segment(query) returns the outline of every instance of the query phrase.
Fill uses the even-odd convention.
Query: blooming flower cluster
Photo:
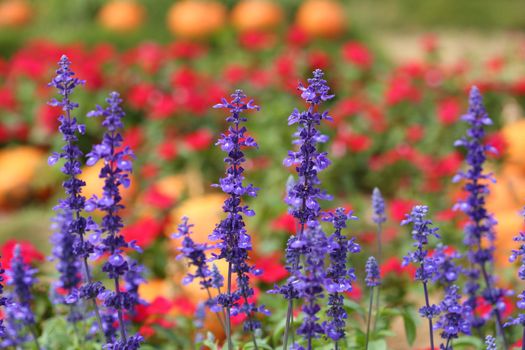
[[[106,100],[108,107],[104,108],[98,106],[95,110],[88,113],[88,117],[103,117],[102,125],[107,129],[100,144],[95,145],[87,156],[87,166],[93,166],[100,160],[104,161],[100,173],[100,178],[104,179],[103,193],[101,197],[94,196],[86,202],[86,210],[91,211],[97,209],[104,213],[97,237],[92,240],[96,242],[96,250],[98,254],[110,254],[107,260],[101,268],[114,283],[114,291],[106,290],[98,296],[104,301],[104,307],[117,312],[120,331],[120,339],[108,339],[107,349],[138,349],[143,339],[139,334],[127,336],[124,314],[133,312],[135,306],[140,303],[137,291],[137,282],[141,281],[141,269],[137,263],[130,258],[125,256],[124,249],[129,248],[141,251],[134,241],[127,242],[120,232],[123,226],[122,219],[119,213],[124,207],[120,191],[121,186],[125,188],[130,187],[130,174],[132,170],[131,160],[134,156],[129,146],[122,148],[123,139],[119,131],[123,128],[122,119],[125,115],[121,105],[122,100],[117,92],[112,92]],[[128,289],[122,291],[122,281],[124,277],[128,282]]]
[[[7,284],[12,287],[12,293],[8,294],[5,300],[5,313],[6,317],[5,334],[1,342],[2,347],[19,347],[23,344],[31,340],[35,342],[37,349],[40,349],[35,331],[36,320],[31,305],[33,300],[32,287],[37,281],[35,277],[37,270],[31,267],[24,262],[19,244],[14,249],[13,259],[10,262],[10,267],[6,274],[8,279]]]
[[[514,262],[520,259],[520,267],[518,271],[518,276],[521,280],[525,280],[525,232],[520,232],[513,240],[521,243],[519,249],[513,249],[509,259],[510,262]],[[515,317],[510,319],[505,325],[521,325],[524,329],[524,335],[525,333],[525,314],[522,312]],[[516,304],[519,310],[525,310],[525,290],[518,294],[518,300]],[[524,217],[525,215],[525,210],[521,212]]]
[[[432,221],[426,218],[428,211],[428,206],[418,205],[412,209],[411,214],[406,214],[406,218],[400,224],[405,225],[412,224],[411,236],[414,241],[413,245],[415,250],[409,252],[403,259],[403,266],[413,263],[418,265],[416,272],[415,278],[422,282],[425,295],[425,305],[419,309],[420,316],[428,319],[430,336],[431,348],[434,349],[433,336],[433,330],[432,319],[436,317],[440,311],[439,305],[430,304],[427,283],[431,281],[436,273],[436,266],[434,260],[428,256],[428,248],[426,247],[429,243],[429,239],[432,235],[437,238],[441,237],[437,234],[438,228],[432,226]]]
[[[485,127],[493,123],[488,115],[478,88],[473,86],[470,92],[468,113],[461,118],[470,125],[466,137],[456,141],[455,146],[463,147],[467,150],[466,161],[469,166],[468,172],[461,171],[454,177],[453,181],[465,180],[465,184],[463,188],[468,194],[467,198],[458,202],[455,207],[463,212],[470,218],[464,229],[465,235],[464,241],[468,248],[467,256],[473,267],[466,272],[469,279],[466,285],[466,292],[469,296],[468,302],[470,309],[475,310],[477,303],[477,297],[480,293],[486,301],[493,305],[493,310],[500,333],[505,340],[501,313],[503,290],[494,286],[495,281],[488,271],[488,265],[492,264],[493,258],[495,234],[494,227],[497,222],[492,214],[486,210],[486,197],[490,191],[487,182],[494,181],[492,175],[484,172],[483,167],[489,152],[496,153],[494,147],[486,144],[484,139],[486,134]],[[481,318],[473,317],[472,326],[478,328],[482,326],[484,322]],[[480,292],[480,278],[484,281],[485,289]],[[485,240],[489,242],[486,247],[481,243]]]
[[[260,322],[252,316],[257,312],[268,313],[263,305],[258,307],[249,299],[254,295],[254,291],[250,284],[250,272],[257,275],[259,271],[249,263],[248,252],[252,250],[251,238],[246,229],[243,215],[254,216],[255,212],[241,202],[244,196],[256,197],[258,189],[251,184],[245,185],[243,164],[245,160],[243,149],[258,147],[253,137],[247,135],[247,129],[242,124],[248,120],[242,113],[251,110],[259,110],[258,106],[254,105],[252,100],[246,101],[246,96],[240,89],[231,94],[232,99],[229,101],[223,98],[221,102],[213,107],[228,109],[230,113],[226,120],[230,125],[227,133],[222,134],[220,139],[216,143],[227,156],[224,161],[228,166],[226,173],[215,186],[220,188],[229,197],[224,201],[223,210],[228,216],[220,222],[209,237],[213,241],[219,241],[216,245],[220,250],[220,254],[214,254],[215,259],[224,259],[228,264],[228,273],[226,291],[217,297],[217,303],[225,309],[227,318],[226,325],[228,334],[230,330],[231,315],[240,313],[246,315],[247,320],[244,324],[244,330],[252,332],[261,327]],[[232,273],[237,276],[237,290],[232,290]],[[231,340],[230,333],[227,340]],[[254,346],[257,347],[254,337]]]

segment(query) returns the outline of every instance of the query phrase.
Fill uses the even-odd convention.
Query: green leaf
[[[387,345],[385,340],[383,339],[377,339],[379,340],[374,340],[368,343],[368,350],[387,350]]]
[[[413,345],[414,342],[416,337],[416,320],[415,315],[412,311],[407,309],[402,314],[404,325],[405,334],[407,341],[409,345]]]
[[[452,346],[453,344],[454,349],[463,348],[468,348],[481,349],[485,346],[484,345],[483,341],[478,338],[471,336],[462,336],[454,340]]]

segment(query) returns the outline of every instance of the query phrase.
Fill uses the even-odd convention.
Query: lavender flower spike
[[[518,271],[518,276],[521,280],[525,280],[525,232],[521,231],[513,240],[520,243],[519,249],[512,250],[512,252],[509,258],[509,262],[514,262],[519,259],[520,261],[520,267]],[[504,326],[516,325],[520,325],[522,328],[522,349],[525,349],[525,313],[521,312],[518,316],[509,320]],[[523,311],[525,308],[525,291],[523,291],[518,295],[517,308]],[[521,214],[525,217],[525,208]]]
[[[75,74],[70,68],[71,63],[65,55],[60,59],[56,76],[49,84],[57,89],[63,100],[52,99],[49,104],[53,106],[57,106],[62,108],[63,113],[59,118],[60,123],[59,130],[63,136],[65,144],[60,152],[54,152],[49,158],[48,162],[51,166],[61,159],[65,160],[61,170],[67,177],[63,184],[66,195],[66,199],[61,199],[55,209],[59,212],[58,216],[66,215],[67,219],[61,223],[62,239],[67,241],[63,243],[69,251],[72,247],[72,252],[83,264],[84,276],[84,283],[75,285],[74,276],[67,276],[65,271],[62,275],[68,281],[64,281],[70,288],[70,295],[64,300],[71,305],[75,303],[81,298],[92,301],[93,307],[96,314],[99,328],[99,334],[102,334],[102,323],[95,298],[102,289],[102,283],[92,281],[90,268],[88,264],[88,258],[94,251],[94,246],[86,237],[86,233],[96,225],[90,217],[82,217],[86,200],[81,191],[86,183],[78,178],[81,172],[81,159],[83,155],[78,145],[78,135],[85,134],[85,126],[79,123],[72,113],[79,105],[71,101],[71,96],[77,86],[85,84],[85,81],[75,78]],[[74,264],[74,257],[69,253],[64,253],[68,260],[67,265]],[[60,269],[69,269],[63,265]]]
[[[288,301],[288,307],[283,345],[287,349],[293,306],[293,300],[300,298],[306,300],[302,310],[306,313],[305,324],[297,331],[308,342],[308,350],[312,347],[312,339],[319,337],[324,331],[323,327],[317,323],[318,318],[316,314],[320,308],[316,300],[321,297],[324,286],[323,267],[320,263],[328,253],[328,239],[319,226],[319,218],[321,210],[319,200],[328,200],[332,197],[319,187],[320,183],[318,173],[331,165],[326,152],[318,152],[318,144],[327,142],[328,137],[317,130],[322,120],[332,120],[327,111],[318,110],[322,103],[333,98],[322,71],[318,69],[313,72],[313,78],[308,79],[308,86],[299,85],[301,96],[308,106],[306,111],[294,110],[287,120],[289,125],[298,124],[293,143],[299,147],[298,151],[288,151],[288,156],[283,163],[287,167],[294,166],[299,178],[287,190],[285,201],[290,208],[290,212],[298,222],[298,233],[288,240],[286,251],[287,268],[291,275],[284,286],[275,288],[272,292],[282,294]],[[316,244],[314,249],[309,250],[312,244]]]
[[[5,272],[0,263],[0,307],[4,307],[5,308],[7,300],[6,299],[3,295],[4,289],[4,272]],[[0,339],[6,338],[5,337],[6,330],[4,325],[3,324],[3,320],[0,320]]]
[[[489,335],[485,337],[485,340],[486,350],[497,350],[496,340],[493,336]]]
[[[445,290],[445,297],[440,306],[442,313],[435,326],[436,329],[441,329],[441,338],[446,341],[445,345],[441,345],[440,349],[447,350],[452,350],[453,348],[452,340],[458,338],[461,333],[468,335],[471,333],[471,328],[469,315],[472,311],[468,305],[462,305],[460,302],[461,296],[459,292],[459,287],[455,285],[452,285]]]
[[[37,270],[26,264],[21,254],[21,250],[20,245],[15,245],[13,257],[10,262],[10,268],[7,272],[8,281],[7,285],[12,286],[13,292],[8,298],[6,309],[7,319],[7,330],[6,345],[15,347],[29,340],[23,333],[22,330],[24,326],[30,335],[37,349],[41,349],[35,329],[35,316],[31,308],[31,304],[33,300],[32,287],[37,281],[35,277]]]
[[[242,166],[245,161],[243,148],[258,148],[256,141],[246,134],[247,130],[242,124],[248,120],[243,116],[243,112],[251,110],[259,110],[258,106],[254,105],[252,100],[246,100],[246,95],[240,90],[236,90],[231,96],[231,101],[224,99],[213,108],[223,108],[229,110],[230,114],[225,120],[230,124],[227,133],[222,134],[220,138],[216,143],[227,156],[224,161],[228,166],[224,177],[220,178],[219,183],[213,186],[221,188],[228,196],[224,203],[223,210],[228,216],[220,222],[209,237],[213,241],[218,241],[217,246],[220,250],[220,254],[213,256],[217,259],[225,259],[228,263],[227,290],[219,295],[217,299],[218,304],[222,306],[226,313],[226,326],[228,342],[228,349],[232,350],[230,319],[230,315],[238,313],[244,313],[248,319],[243,328],[251,333],[254,345],[257,350],[254,331],[262,326],[252,315],[256,312],[266,312],[265,307],[258,307],[248,299],[255,293],[250,285],[249,274],[258,272],[249,262],[248,252],[252,249],[251,238],[246,229],[243,215],[252,217],[256,213],[246,205],[241,204],[244,196],[256,197],[258,189],[251,184],[244,185],[244,170]],[[236,274],[238,290],[232,291],[232,274]]]
[[[435,263],[432,258],[428,257],[428,251],[426,247],[429,242],[429,238],[433,236],[439,239],[438,228],[432,228],[432,221],[425,218],[428,212],[428,206],[418,205],[413,208],[410,214],[405,214],[406,218],[400,224],[405,225],[412,224],[412,229],[411,233],[414,243],[415,250],[409,252],[403,259],[402,267],[412,263],[418,266],[416,272],[415,279],[421,281],[424,287],[425,301],[425,306],[419,309],[420,316],[428,319],[429,325],[430,342],[431,350],[434,350],[433,328],[432,319],[438,315],[441,309],[436,305],[430,305],[427,283],[432,280],[436,272],[436,268]]]
[[[485,284],[485,288],[482,292],[483,298],[492,305],[499,333],[503,340],[504,346],[508,348],[503,326],[499,305],[503,305],[502,301],[503,291],[494,286],[494,279],[487,270],[487,264],[493,263],[493,256],[495,235],[494,227],[497,223],[492,214],[488,212],[486,208],[485,199],[489,192],[488,181],[495,181],[491,175],[482,171],[488,152],[496,152],[494,148],[484,144],[485,127],[492,124],[483,104],[482,97],[477,87],[472,87],[470,92],[468,113],[461,118],[470,126],[465,137],[457,141],[454,145],[466,148],[466,161],[469,166],[468,172],[459,172],[452,181],[465,180],[463,188],[468,194],[467,199],[456,204],[455,208],[461,210],[469,217],[469,221],[465,227],[465,243],[468,247],[468,259],[475,266],[466,274],[469,278],[467,285],[470,307],[474,310],[476,306],[476,301],[480,286],[478,281],[481,274]],[[473,318],[473,327],[480,327],[482,323]],[[481,243],[485,239],[490,243],[488,247],[484,247]]]
[[[385,202],[380,190],[377,187],[373,189],[372,196],[372,206],[373,212],[372,219],[376,226],[377,253],[378,265],[381,265],[382,259],[382,237],[383,225],[386,221]],[[376,293],[375,314],[376,316],[374,326],[374,330],[377,323],[379,313],[380,303],[380,289],[378,286]]]
[[[367,323],[367,328],[365,345],[365,349],[368,349],[370,329],[371,320],[372,316],[373,298],[374,294],[374,287],[381,285],[380,272],[379,267],[376,259],[372,256],[370,256],[367,261],[365,268],[366,273],[365,282],[368,287],[370,287],[370,292],[369,307]]]
[[[337,208],[334,213],[329,213],[322,219],[331,222],[334,228],[334,232],[330,238],[329,244],[333,246],[330,252],[330,264],[326,272],[326,277],[325,288],[329,292],[328,301],[329,307],[327,313],[329,320],[323,324],[325,334],[335,342],[336,350],[338,347],[338,341],[346,336],[345,331],[346,325],[347,313],[343,305],[344,297],[342,293],[347,292],[352,290],[352,284],[356,279],[355,273],[353,268],[348,268],[348,259],[349,253],[356,253],[360,252],[360,246],[356,243],[354,238],[349,240],[340,232],[347,227],[348,220],[358,220],[351,211],[347,213],[344,208]]]
[[[182,246],[179,250],[181,254],[177,256],[177,259],[186,258],[188,266],[193,267],[195,272],[189,272],[184,278],[182,282],[185,285],[191,283],[197,278],[202,289],[206,291],[209,299],[201,307],[206,307],[215,312],[216,316],[224,331],[225,327],[224,320],[219,313],[220,309],[217,304],[217,300],[212,295],[212,287],[218,291],[223,287],[223,280],[215,264],[212,272],[209,267],[206,255],[206,251],[211,248],[206,244],[196,244],[191,237],[191,228],[193,225],[188,223],[188,217],[183,217],[180,224],[178,226],[177,233],[172,236],[174,238],[183,238],[182,242]],[[218,274],[219,278],[216,277]]]
[[[117,314],[120,331],[120,339],[113,341],[108,341],[104,348],[114,350],[124,349],[129,350],[139,349],[143,338],[138,333],[129,337],[126,333],[126,326],[124,322],[124,313],[132,313],[135,307],[140,301],[134,288],[121,291],[121,280],[132,274],[135,281],[140,274],[139,265],[130,258],[125,256],[124,249],[130,248],[141,251],[134,241],[127,242],[120,232],[123,226],[122,218],[118,214],[124,208],[120,191],[121,186],[126,188],[130,186],[130,174],[132,170],[132,164],[133,152],[128,147],[122,148],[123,139],[119,131],[123,128],[122,118],[126,115],[121,106],[122,100],[117,92],[112,92],[106,100],[108,107],[104,108],[97,106],[96,110],[89,112],[87,117],[104,117],[102,124],[106,129],[101,143],[93,146],[91,152],[87,154],[88,159],[87,164],[91,166],[101,160],[104,164],[100,172],[100,178],[104,179],[103,193],[101,198],[94,196],[86,202],[86,207],[90,210],[98,209],[104,213],[101,225],[101,233],[107,234],[100,241],[97,247],[99,254],[108,253],[110,258],[103,264],[102,269],[114,283],[114,291],[106,290],[100,296],[106,307]]]

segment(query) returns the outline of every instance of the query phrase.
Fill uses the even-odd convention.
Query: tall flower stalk
[[[428,289],[428,282],[432,280],[436,272],[436,266],[434,260],[428,256],[428,250],[427,246],[429,242],[429,238],[433,236],[439,239],[439,235],[437,234],[438,228],[432,227],[432,221],[427,219],[428,206],[418,205],[413,208],[410,214],[405,214],[406,218],[400,224],[405,225],[412,224],[411,236],[414,241],[413,245],[416,249],[409,252],[403,259],[402,265],[405,266],[412,263],[417,265],[415,279],[422,282],[424,291],[425,301],[425,306],[421,307],[419,311],[421,317],[428,319],[430,342],[430,346],[431,350],[435,349],[434,345],[433,326],[432,319],[438,315],[440,311],[439,307],[434,304],[430,305]]]
[[[182,238],[182,245],[179,249],[181,254],[177,256],[178,259],[185,258],[189,266],[196,270],[193,272],[188,272],[182,282],[185,286],[197,279],[201,288],[207,292],[208,300],[202,306],[206,306],[216,314],[216,316],[224,331],[226,331],[225,322],[222,316],[217,308],[217,300],[212,295],[212,289],[215,289],[220,295],[224,280],[218,272],[216,265],[213,265],[213,270],[209,268],[206,252],[211,248],[206,244],[196,244],[191,237],[191,228],[193,225],[188,223],[188,218],[184,216],[178,226],[177,233],[172,236],[175,238]]]
[[[318,201],[332,199],[327,193],[320,188],[319,172],[331,165],[326,153],[318,151],[318,144],[326,142],[329,138],[317,130],[322,120],[332,120],[327,111],[319,111],[321,104],[333,98],[322,71],[318,69],[313,72],[313,78],[308,79],[308,87],[300,84],[298,88],[301,92],[301,97],[306,103],[308,107],[306,111],[294,110],[287,120],[289,125],[298,125],[294,143],[299,147],[298,151],[289,151],[288,156],[283,163],[287,167],[294,166],[299,178],[289,186],[285,200],[298,224],[298,229],[295,235],[288,240],[286,250],[287,269],[291,275],[283,286],[277,287],[271,292],[282,294],[288,302],[288,306],[283,344],[283,348],[287,349],[291,326],[292,313],[294,300],[300,298],[304,300],[303,310],[305,317],[303,324],[297,331],[307,342],[308,349],[312,349],[312,340],[318,337],[324,333],[324,329],[318,322],[317,312],[321,309],[316,300],[323,296],[324,284],[324,260],[328,252],[328,240],[319,224],[321,209]]]
[[[472,87],[470,92],[468,113],[461,118],[470,125],[465,137],[455,142],[455,146],[463,147],[467,150],[466,161],[469,167],[466,172],[461,171],[454,178],[454,182],[465,180],[463,188],[468,194],[466,200],[459,201],[454,207],[464,212],[470,219],[464,230],[465,235],[464,242],[468,248],[467,257],[472,267],[468,273],[467,293],[469,294],[469,306],[475,310],[480,287],[479,281],[480,277],[484,280],[485,288],[481,293],[484,299],[492,305],[492,311],[495,317],[498,333],[507,349],[508,346],[503,327],[503,323],[499,307],[503,294],[502,290],[494,286],[494,279],[488,269],[493,261],[494,244],[495,236],[494,227],[497,223],[492,214],[488,212],[486,208],[485,199],[489,192],[488,182],[494,180],[491,174],[485,173],[483,168],[488,152],[496,152],[492,146],[484,144],[485,132],[485,127],[492,124],[492,121],[486,112],[480,92],[476,87]],[[483,323],[479,320],[474,320],[473,326],[479,328]],[[481,242],[485,240],[489,243],[486,247]]]
[[[382,262],[382,237],[383,225],[386,221],[385,202],[380,190],[376,187],[373,191],[372,196],[372,206],[373,212],[372,219],[376,226],[377,253],[377,260],[379,266]],[[380,285],[378,285],[376,289],[375,317],[374,326],[374,330],[376,328],[379,313],[380,303]]]
[[[109,254],[107,261],[103,264],[102,269],[114,283],[114,290],[106,290],[99,296],[104,302],[104,306],[117,314],[120,333],[120,339],[113,341],[108,340],[106,348],[115,350],[122,349],[132,350],[140,348],[140,343],[144,340],[138,333],[128,337],[124,317],[125,313],[132,313],[135,307],[139,302],[137,293],[133,290],[123,290],[122,281],[129,273],[140,274],[139,267],[133,260],[125,255],[124,249],[131,248],[140,251],[133,241],[127,242],[120,232],[123,226],[123,221],[119,214],[124,207],[120,190],[121,186],[125,188],[130,187],[130,175],[132,171],[132,163],[133,153],[129,147],[122,147],[123,139],[120,132],[123,128],[122,118],[126,115],[121,106],[122,100],[117,92],[112,92],[106,100],[108,107],[104,108],[98,106],[95,110],[88,113],[88,117],[103,117],[102,125],[106,130],[100,144],[94,145],[91,152],[87,154],[87,166],[93,166],[100,160],[104,163],[100,171],[100,178],[104,179],[103,193],[101,197],[94,196],[87,201],[86,207],[89,211],[97,209],[104,213],[100,227],[100,235],[97,240],[97,254]]]
[[[258,147],[254,139],[247,135],[247,128],[243,125],[247,120],[242,113],[251,110],[259,110],[259,107],[253,104],[253,100],[248,100],[245,94],[240,90],[236,90],[231,96],[231,101],[224,99],[213,107],[228,109],[231,114],[225,119],[230,125],[227,133],[222,134],[216,145],[220,146],[221,150],[228,154],[224,161],[228,166],[224,177],[220,178],[219,183],[213,186],[220,188],[228,196],[222,208],[227,215],[215,228],[209,238],[213,241],[218,241],[217,246],[221,251],[213,257],[217,259],[223,259],[228,263],[228,267],[226,292],[218,295],[217,302],[225,310],[226,316],[225,322],[227,337],[228,349],[233,350],[231,335],[231,315],[241,313],[246,315],[247,320],[244,324],[244,330],[250,333],[256,350],[258,347],[254,332],[261,327],[260,322],[253,317],[256,312],[266,313],[264,306],[258,307],[249,299],[254,295],[254,291],[250,284],[249,274],[258,272],[249,262],[248,252],[252,250],[251,238],[245,227],[244,216],[254,216],[255,212],[241,202],[244,196],[256,197],[258,189],[251,184],[245,185],[243,164],[245,160],[243,149]],[[233,274],[236,275],[237,289],[233,288]]]
[[[48,161],[51,166],[61,159],[65,160],[61,170],[67,177],[63,185],[66,194],[66,198],[59,200],[59,204],[54,208],[62,215],[67,216],[69,220],[63,223],[62,238],[66,240],[67,249],[72,248],[68,244],[72,244],[73,254],[83,262],[84,283],[77,285],[66,299],[68,303],[73,304],[77,302],[79,297],[87,300],[91,300],[98,323],[99,334],[103,335],[102,324],[96,298],[103,288],[101,282],[93,282],[88,261],[89,256],[94,252],[94,245],[86,238],[86,234],[95,224],[90,217],[86,218],[82,216],[87,201],[82,194],[82,188],[86,183],[78,178],[81,173],[81,159],[83,155],[78,145],[78,135],[85,134],[85,126],[79,123],[72,113],[79,105],[70,99],[72,94],[77,86],[85,84],[85,81],[75,77],[75,73],[70,68],[71,63],[65,54],[60,60],[56,75],[49,84],[57,89],[58,93],[62,96],[61,100],[53,99],[48,103],[52,106],[60,107],[63,113],[59,118],[60,125],[59,130],[63,137],[65,144],[60,152],[53,152]],[[74,279],[74,276],[61,275],[66,279]],[[74,280],[64,281],[69,285]],[[68,259],[73,257],[68,255]]]
[[[374,292],[374,288],[379,286],[381,283],[380,272],[379,268],[378,263],[375,257],[370,256],[367,261],[365,268],[366,276],[365,280],[365,284],[370,288],[370,294],[368,315],[367,324],[366,338],[365,345],[365,349],[368,349],[372,312]]]
[[[518,271],[518,276],[521,280],[525,280],[525,232],[521,231],[515,238],[514,236],[514,241],[521,243],[519,249],[513,249],[509,259],[510,262],[514,262],[519,259],[520,261],[520,267]],[[505,326],[518,325],[522,327],[522,350],[525,350],[525,313],[521,312],[523,313],[518,314],[517,317],[509,319]],[[525,291],[522,291],[518,296],[518,300],[516,304],[517,308],[521,310],[525,310]],[[525,208],[521,213],[525,218]]]
[[[10,262],[10,268],[7,272],[8,281],[8,285],[12,286],[13,292],[6,311],[8,320],[11,325],[10,330],[8,330],[9,336],[14,342],[6,345],[16,346],[26,341],[26,340],[20,332],[21,329],[13,323],[18,323],[27,329],[37,349],[41,349],[35,327],[36,323],[34,314],[32,310],[31,304],[34,298],[32,292],[32,288],[36,281],[35,275],[37,270],[26,264],[21,254],[21,250],[20,245],[15,245],[13,257]]]
[[[353,268],[348,268],[347,264],[349,253],[356,253],[360,252],[360,246],[356,243],[354,238],[349,240],[341,231],[346,228],[349,220],[357,220],[357,218],[343,208],[337,208],[334,213],[329,213],[322,219],[331,222],[334,228],[334,232],[329,239],[329,244],[332,248],[329,254],[329,265],[326,271],[326,278],[325,287],[328,292],[328,306],[327,315],[330,319],[323,324],[324,331],[327,336],[334,341],[335,350],[339,349],[339,340],[344,339],[346,335],[346,320],[348,316],[343,304],[344,300],[343,292],[347,292],[352,290],[352,283],[357,279]]]
[[[4,308],[5,310],[7,300],[3,294],[4,292],[4,281],[5,283],[4,275],[5,271],[1,265],[1,262],[0,265],[0,307]],[[3,323],[3,319],[0,319],[0,339],[4,339],[6,336],[6,331],[5,327]]]

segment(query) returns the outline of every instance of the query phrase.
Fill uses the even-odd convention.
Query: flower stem
[[[500,312],[496,305],[493,305],[493,311],[495,315],[497,324],[497,329],[502,339],[503,343],[504,349],[508,349],[509,348],[507,340],[504,331],[503,323],[502,321]],[[493,291],[489,276],[488,275],[485,265],[484,261],[483,263],[480,264],[484,280],[486,284],[487,289],[491,292],[491,296]]]
[[[286,322],[284,334],[283,346],[283,350],[287,350],[289,332],[291,320],[293,309],[293,299],[289,299],[288,306],[288,308],[286,318]]]
[[[119,322],[121,337],[122,341],[126,342],[127,338],[126,331],[124,322],[122,309],[120,305],[117,309],[117,313]],[[115,289],[117,296],[117,300],[121,300],[120,296],[121,296],[119,281],[118,277],[115,277],[114,280],[115,285]]]
[[[227,316],[226,325],[226,333],[228,346],[228,350],[233,350],[233,346],[231,336],[231,312],[229,304],[226,308],[226,318]],[[227,286],[227,294],[229,298],[231,295],[232,273],[232,265],[230,261],[228,264]]]
[[[429,328],[430,342],[431,350],[435,350],[434,345],[433,332],[432,317],[428,317],[429,324]],[[425,298],[426,307],[429,308],[430,306],[428,291],[427,287],[427,283],[425,280],[423,283]]]
[[[32,336],[33,340],[37,350],[41,350],[43,348],[41,348],[38,340],[38,336],[36,332],[35,327],[36,326],[32,325],[28,328],[30,328],[30,332]]]
[[[223,320],[220,316],[219,312],[215,312],[215,314],[217,318],[220,323],[223,330],[225,331],[225,325]],[[208,295],[209,300],[211,301],[213,298],[211,294],[210,290],[208,286],[206,286],[206,290]]]
[[[366,350],[368,349],[369,339],[370,332],[370,328],[372,312],[373,303],[374,291],[374,287],[371,287],[370,292],[369,307],[368,312],[367,327],[365,347]],[[376,318],[377,320],[377,315]]]
[[[382,226],[380,222],[379,224],[377,224],[377,248],[378,258],[377,256],[378,265],[381,266],[382,258]],[[376,289],[376,293],[375,314],[374,325],[373,329],[375,330],[377,327],[378,317],[379,313],[380,299],[380,291],[381,285],[379,284]]]

